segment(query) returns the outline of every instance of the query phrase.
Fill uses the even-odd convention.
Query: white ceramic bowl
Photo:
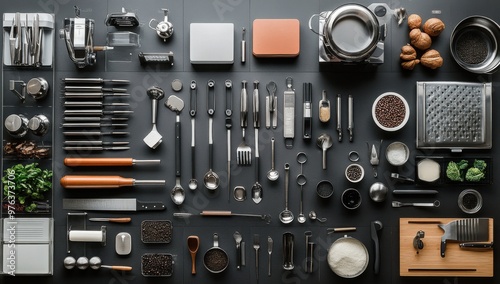
[[[353,183],[357,183],[361,181],[364,177],[364,168],[359,164],[355,164],[355,163],[347,166],[345,171],[345,175],[348,180],[349,181]],[[360,170],[361,171],[360,176],[358,179],[351,179],[348,175],[348,170],[352,167],[358,167]]]
[[[388,131],[396,131],[401,129],[408,122],[410,114],[410,111],[409,106],[405,98],[399,94],[394,92],[386,92],[377,97],[374,102],[372,108],[372,117],[377,126],[383,130]],[[385,97],[391,95],[395,96],[398,98],[403,102],[405,109],[405,115],[402,122],[398,125],[393,127],[388,127],[381,124],[377,118],[376,113],[376,107],[380,100]]]

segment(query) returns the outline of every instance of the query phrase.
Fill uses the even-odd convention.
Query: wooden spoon
[[[197,236],[188,236],[187,241],[188,248],[191,255],[192,269],[192,273],[193,275],[196,274],[196,255],[199,248],[199,237]]]

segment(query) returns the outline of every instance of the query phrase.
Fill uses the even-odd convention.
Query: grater
[[[491,149],[492,145],[491,103],[492,83],[445,82],[417,82],[417,136],[416,147],[420,149],[449,149],[453,152],[460,152],[464,149]]]

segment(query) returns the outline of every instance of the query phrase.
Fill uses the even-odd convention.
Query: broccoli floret
[[[484,173],[487,166],[486,162],[483,160],[477,160],[477,158],[474,162],[474,167],[478,169]]]
[[[468,165],[468,161],[466,160],[462,160],[458,162],[457,165],[460,170],[464,170],[467,169]]]
[[[478,168],[474,167],[472,167],[467,170],[465,177],[466,180],[472,182],[478,182],[482,179],[485,178],[485,174]]]
[[[451,160],[448,164],[446,171],[446,174],[449,179],[453,181],[458,181],[462,182],[463,180],[459,165],[459,164],[452,161]]]

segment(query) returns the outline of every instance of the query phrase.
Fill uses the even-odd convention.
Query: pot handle
[[[313,18],[315,18],[317,16],[319,20],[320,14],[313,14],[310,18],[308,22],[309,29],[314,33],[320,36],[322,36],[319,32],[315,31],[312,26],[312,22]]]
[[[213,246],[215,247],[219,247],[218,235],[219,234],[215,233],[213,235]]]
[[[385,40],[385,39],[387,35],[387,24],[383,24],[379,26],[379,41],[382,40],[382,41]]]

